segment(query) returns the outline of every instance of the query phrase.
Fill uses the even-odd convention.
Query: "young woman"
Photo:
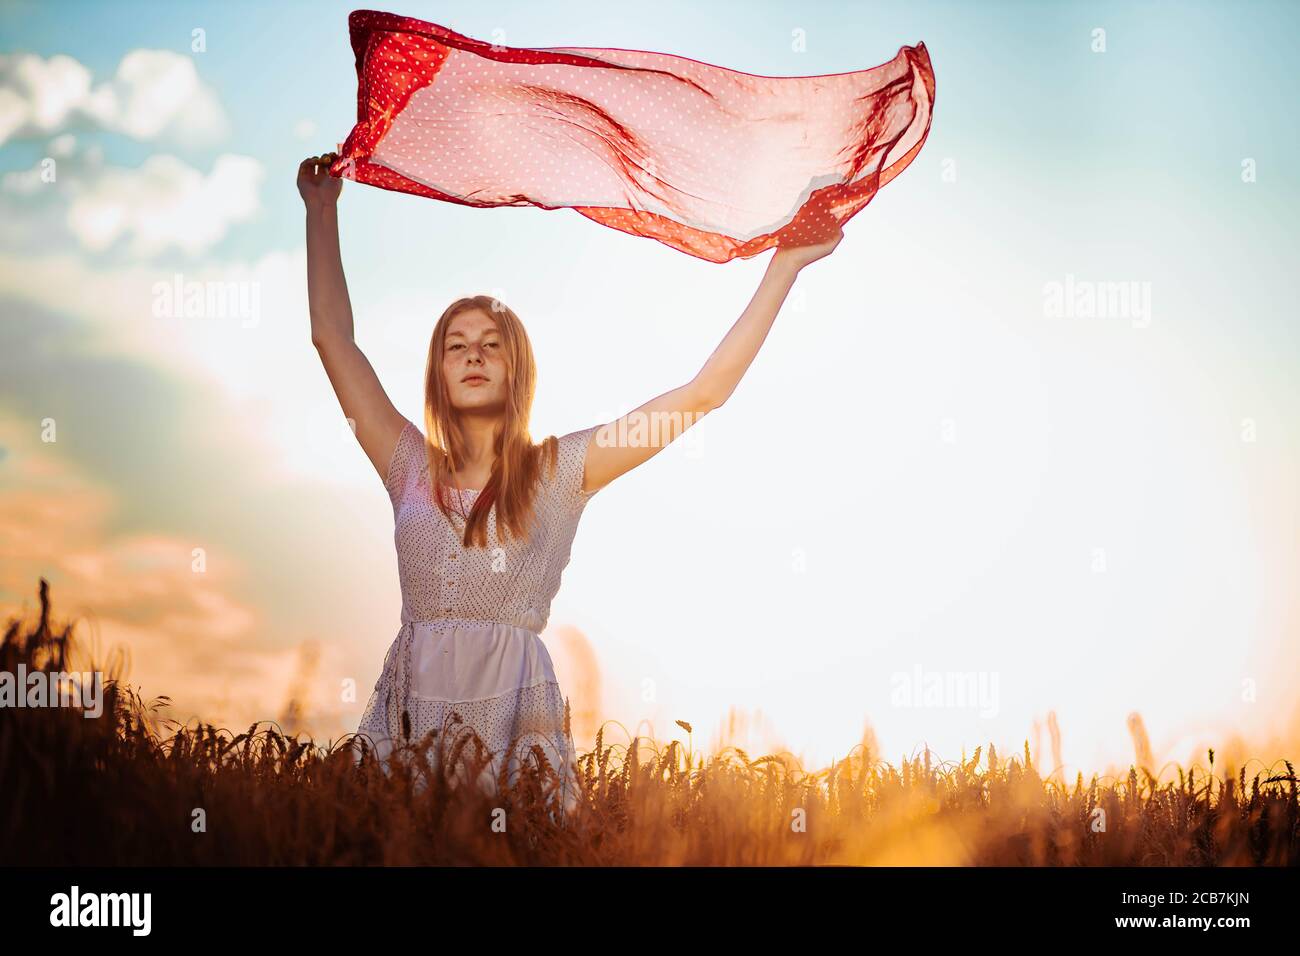
[[[574,756],[565,707],[547,649],[541,639],[584,505],[605,485],[653,456],[700,417],[724,404],[750,366],[801,268],[833,251],[843,233],[820,245],[777,249],[748,307],[693,380],[644,404],[607,428],[596,424],[534,445],[528,434],[536,371],[528,335],[514,312],[490,296],[472,296],[452,302],[434,326],[427,356],[423,432],[396,410],[354,339],[352,313],[340,257],[337,206],[343,180],[327,174],[333,153],[303,160],[296,180],[306,207],[307,270],[312,339],[347,419],[391,497],[403,603],[402,622],[358,729],[382,758],[403,741],[418,745],[429,732],[447,754],[460,736],[472,733],[493,756],[478,782],[490,793],[504,760],[510,778],[538,746],[561,778],[560,798],[568,811],[575,805]],[[651,440],[634,444],[617,439],[635,433],[639,421]]]

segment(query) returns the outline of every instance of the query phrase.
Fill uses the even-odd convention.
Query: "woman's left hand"
[[[817,244],[794,246],[779,246],[773,257],[791,263],[796,269],[801,269],[807,265],[830,254],[837,246],[843,238],[842,226],[836,225],[834,235],[830,238]]]

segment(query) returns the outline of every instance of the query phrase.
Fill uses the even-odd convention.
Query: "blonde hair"
[[[448,329],[456,315],[478,308],[493,318],[503,341],[507,379],[505,410],[493,440],[494,461],[489,480],[476,498],[466,520],[462,542],[468,548],[477,543],[486,548],[488,515],[495,503],[499,539],[524,536],[532,526],[534,495],[545,454],[551,476],[555,472],[559,443],[553,434],[535,446],[529,434],[529,420],[535,392],[536,368],[532,346],[523,325],[514,312],[493,296],[479,295],[457,299],[441,314],[430,340],[425,380],[425,429],[430,493],[436,506],[451,521],[446,495],[437,493],[464,461],[466,444],[463,429],[452,403],[442,369]]]

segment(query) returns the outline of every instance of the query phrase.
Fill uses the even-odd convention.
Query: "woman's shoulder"
[[[398,501],[408,486],[411,476],[427,463],[425,435],[413,422],[403,416],[402,423],[388,467],[385,483],[394,504]]]
[[[582,490],[587,453],[595,433],[602,426],[598,424],[570,431],[558,436],[553,435],[544,440],[543,444],[546,449],[543,464],[543,477],[553,496],[568,508],[582,507],[596,492],[587,493]]]

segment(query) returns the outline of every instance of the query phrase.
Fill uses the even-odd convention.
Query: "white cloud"
[[[189,145],[208,145],[228,136],[229,124],[214,91],[200,80],[192,59],[171,51],[139,49],[125,54],[112,80],[93,86],[90,71],[74,58],[60,54],[46,59],[30,53],[0,54],[0,144],[11,138],[44,137],[64,130],[88,126],[119,132],[140,140],[168,140]]]
[[[84,249],[99,253],[119,243],[128,243],[128,253],[145,259],[175,247],[191,255],[198,255],[223,238],[231,225],[251,219],[260,208],[258,192],[264,172],[259,162],[249,157],[229,154],[219,156],[207,174],[168,154],[154,154],[136,168],[106,166],[98,146],[78,150],[71,134],[64,133],[48,145],[49,156],[30,170],[7,173],[0,181],[0,242],[12,248],[57,248],[73,242]]]
[[[65,55],[56,55],[47,60],[31,54],[0,55],[0,142],[12,135],[45,135],[59,128],[80,105],[88,101],[90,93],[90,72],[76,60]]]
[[[345,424],[337,399],[312,345],[307,295],[305,247],[287,251],[271,251],[252,261],[202,261],[180,271],[147,263],[114,264],[90,263],[77,253],[7,255],[0,251],[0,296],[85,320],[87,345],[103,356],[115,355],[167,369],[169,373],[216,387],[240,413],[218,427],[235,427],[247,437],[252,434],[268,448],[263,480],[274,482],[327,476],[336,486],[373,490],[376,474]],[[421,395],[423,361],[411,362],[412,335],[397,335],[398,328],[411,329],[411,314],[429,313],[429,304],[411,296],[378,302],[369,307],[357,338],[393,395]],[[177,282],[207,291],[218,287],[247,289],[254,311],[204,309],[194,315],[157,308]],[[417,415],[420,407],[404,401],[402,407]]]
[[[96,266],[77,254],[0,255],[0,296],[83,319],[97,355],[116,355],[168,369],[169,373],[213,385],[239,409],[238,429],[251,431],[283,456],[267,455],[265,480],[294,480],[327,474],[336,484],[373,489],[374,471],[347,430],[339,405],[312,345],[306,293],[306,254],[302,246],[290,251],[272,251],[253,261],[202,262],[182,271],[141,263]],[[255,314],[240,314],[238,309],[185,314],[157,308],[176,282],[204,290],[241,287],[250,291]],[[380,342],[368,353],[379,368],[409,353],[410,342]]]
[[[143,258],[155,255],[173,245],[190,254],[198,254],[222,238],[231,224],[249,219],[258,209],[257,189],[263,174],[260,163],[246,156],[220,155],[207,176],[173,156],[160,154],[149,157],[138,169],[108,167],[69,205],[67,227],[84,247],[99,252],[122,238],[132,239],[132,253]]]

